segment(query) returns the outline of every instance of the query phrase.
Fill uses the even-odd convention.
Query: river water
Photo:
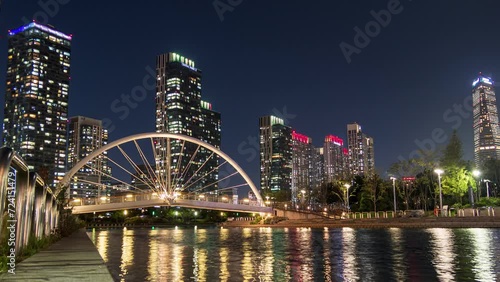
[[[178,227],[172,228],[112,229],[91,229],[88,233],[116,281],[500,281],[500,229],[445,229],[441,228],[419,229],[406,229],[298,228],[216,228]]]

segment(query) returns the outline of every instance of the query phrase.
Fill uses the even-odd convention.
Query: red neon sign
[[[294,130],[293,132],[292,130],[292,139],[295,140],[296,140],[303,143],[309,143],[309,137],[305,135],[298,133]]]
[[[415,181],[416,178],[413,176],[405,176],[407,177],[402,177],[402,180],[405,181]]]
[[[339,137],[332,135],[327,135],[325,139],[326,142],[332,142],[339,145],[339,146],[343,146],[343,139]]]

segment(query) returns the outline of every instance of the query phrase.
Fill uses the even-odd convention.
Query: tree
[[[481,168],[482,174],[483,179],[487,179],[491,181],[493,183],[489,183],[490,193],[490,195],[492,195],[496,196],[496,188],[500,183],[500,160],[487,160],[483,165]]]
[[[455,166],[460,167],[464,167],[465,165],[463,158],[462,142],[458,136],[456,130],[454,130],[452,135],[448,144],[445,148],[441,160],[441,165],[444,167],[451,167]]]
[[[386,191],[384,183],[380,177],[376,174],[373,175],[368,177],[367,176],[363,190],[363,194],[362,199],[365,201],[369,201],[373,206],[373,211],[377,213],[377,203],[381,200],[383,199],[383,195]]]
[[[447,195],[451,195],[455,196],[456,200],[462,203],[462,198],[467,192],[469,187],[476,187],[475,181],[471,173],[463,167],[450,166],[452,167],[447,167],[446,172],[442,179],[442,190],[443,194]]]
[[[456,200],[462,203],[462,198],[467,192],[469,187],[475,187],[475,181],[469,169],[467,169],[467,163],[462,159],[463,155],[462,144],[455,129],[448,144],[445,148],[441,160],[441,164],[445,172],[442,179],[442,184],[443,194],[455,196]]]

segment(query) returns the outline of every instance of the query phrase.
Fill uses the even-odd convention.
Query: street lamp
[[[346,202],[348,211],[350,210],[349,205],[349,189],[351,186],[351,185],[347,183],[343,185],[345,186],[343,187],[346,187]]]
[[[441,169],[435,169],[434,172],[438,174],[438,179],[439,191],[440,207],[441,215],[443,215],[442,197],[441,177],[441,174],[445,172]]]
[[[305,190],[301,190],[302,196],[302,201],[301,199],[302,205],[304,205],[305,199],[305,195],[306,191]],[[303,206],[302,209],[304,208]]]
[[[484,179],[485,185],[486,183],[487,193],[487,198],[491,197],[489,195],[489,187],[488,183],[491,182],[490,180],[486,179]]]
[[[481,174],[482,173],[478,170],[473,170],[472,174],[473,174],[474,177],[478,179],[477,194],[477,200],[479,200],[480,191],[481,181],[479,177]],[[472,194],[473,196],[473,193]]]
[[[390,180],[392,180],[393,186],[393,193],[394,209],[394,217],[396,214],[397,210],[396,201],[396,197],[395,182],[397,178],[393,177],[390,177]]]

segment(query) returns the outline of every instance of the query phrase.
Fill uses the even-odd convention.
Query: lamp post
[[[489,187],[488,183],[491,182],[490,180],[486,179],[484,179],[485,185],[486,183],[487,193],[487,198],[489,198],[490,197],[489,192]]]
[[[393,193],[394,209],[394,218],[395,216],[397,211],[396,204],[396,197],[395,182],[396,178],[394,177],[390,177],[390,180],[392,180],[393,186]]]
[[[304,205],[305,199],[305,195],[306,191],[305,190],[301,190],[302,196],[302,202],[301,200],[303,207]],[[304,209],[304,207],[301,208]]]
[[[443,215],[442,196],[441,177],[441,175],[444,171],[441,169],[435,169],[434,172],[438,174],[438,177],[439,193],[440,207],[441,215]]]
[[[348,211],[350,210],[349,205],[349,189],[351,186],[351,185],[347,183],[343,185],[345,186],[343,187],[346,187],[346,202]]]
[[[478,191],[477,196],[478,194],[477,200],[479,200],[479,195],[480,185],[481,181],[479,177],[481,174],[482,173],[478,170],[473,170],[472,174],[473,174],[474,177],[478,179],[478,183],[477,190]]]

